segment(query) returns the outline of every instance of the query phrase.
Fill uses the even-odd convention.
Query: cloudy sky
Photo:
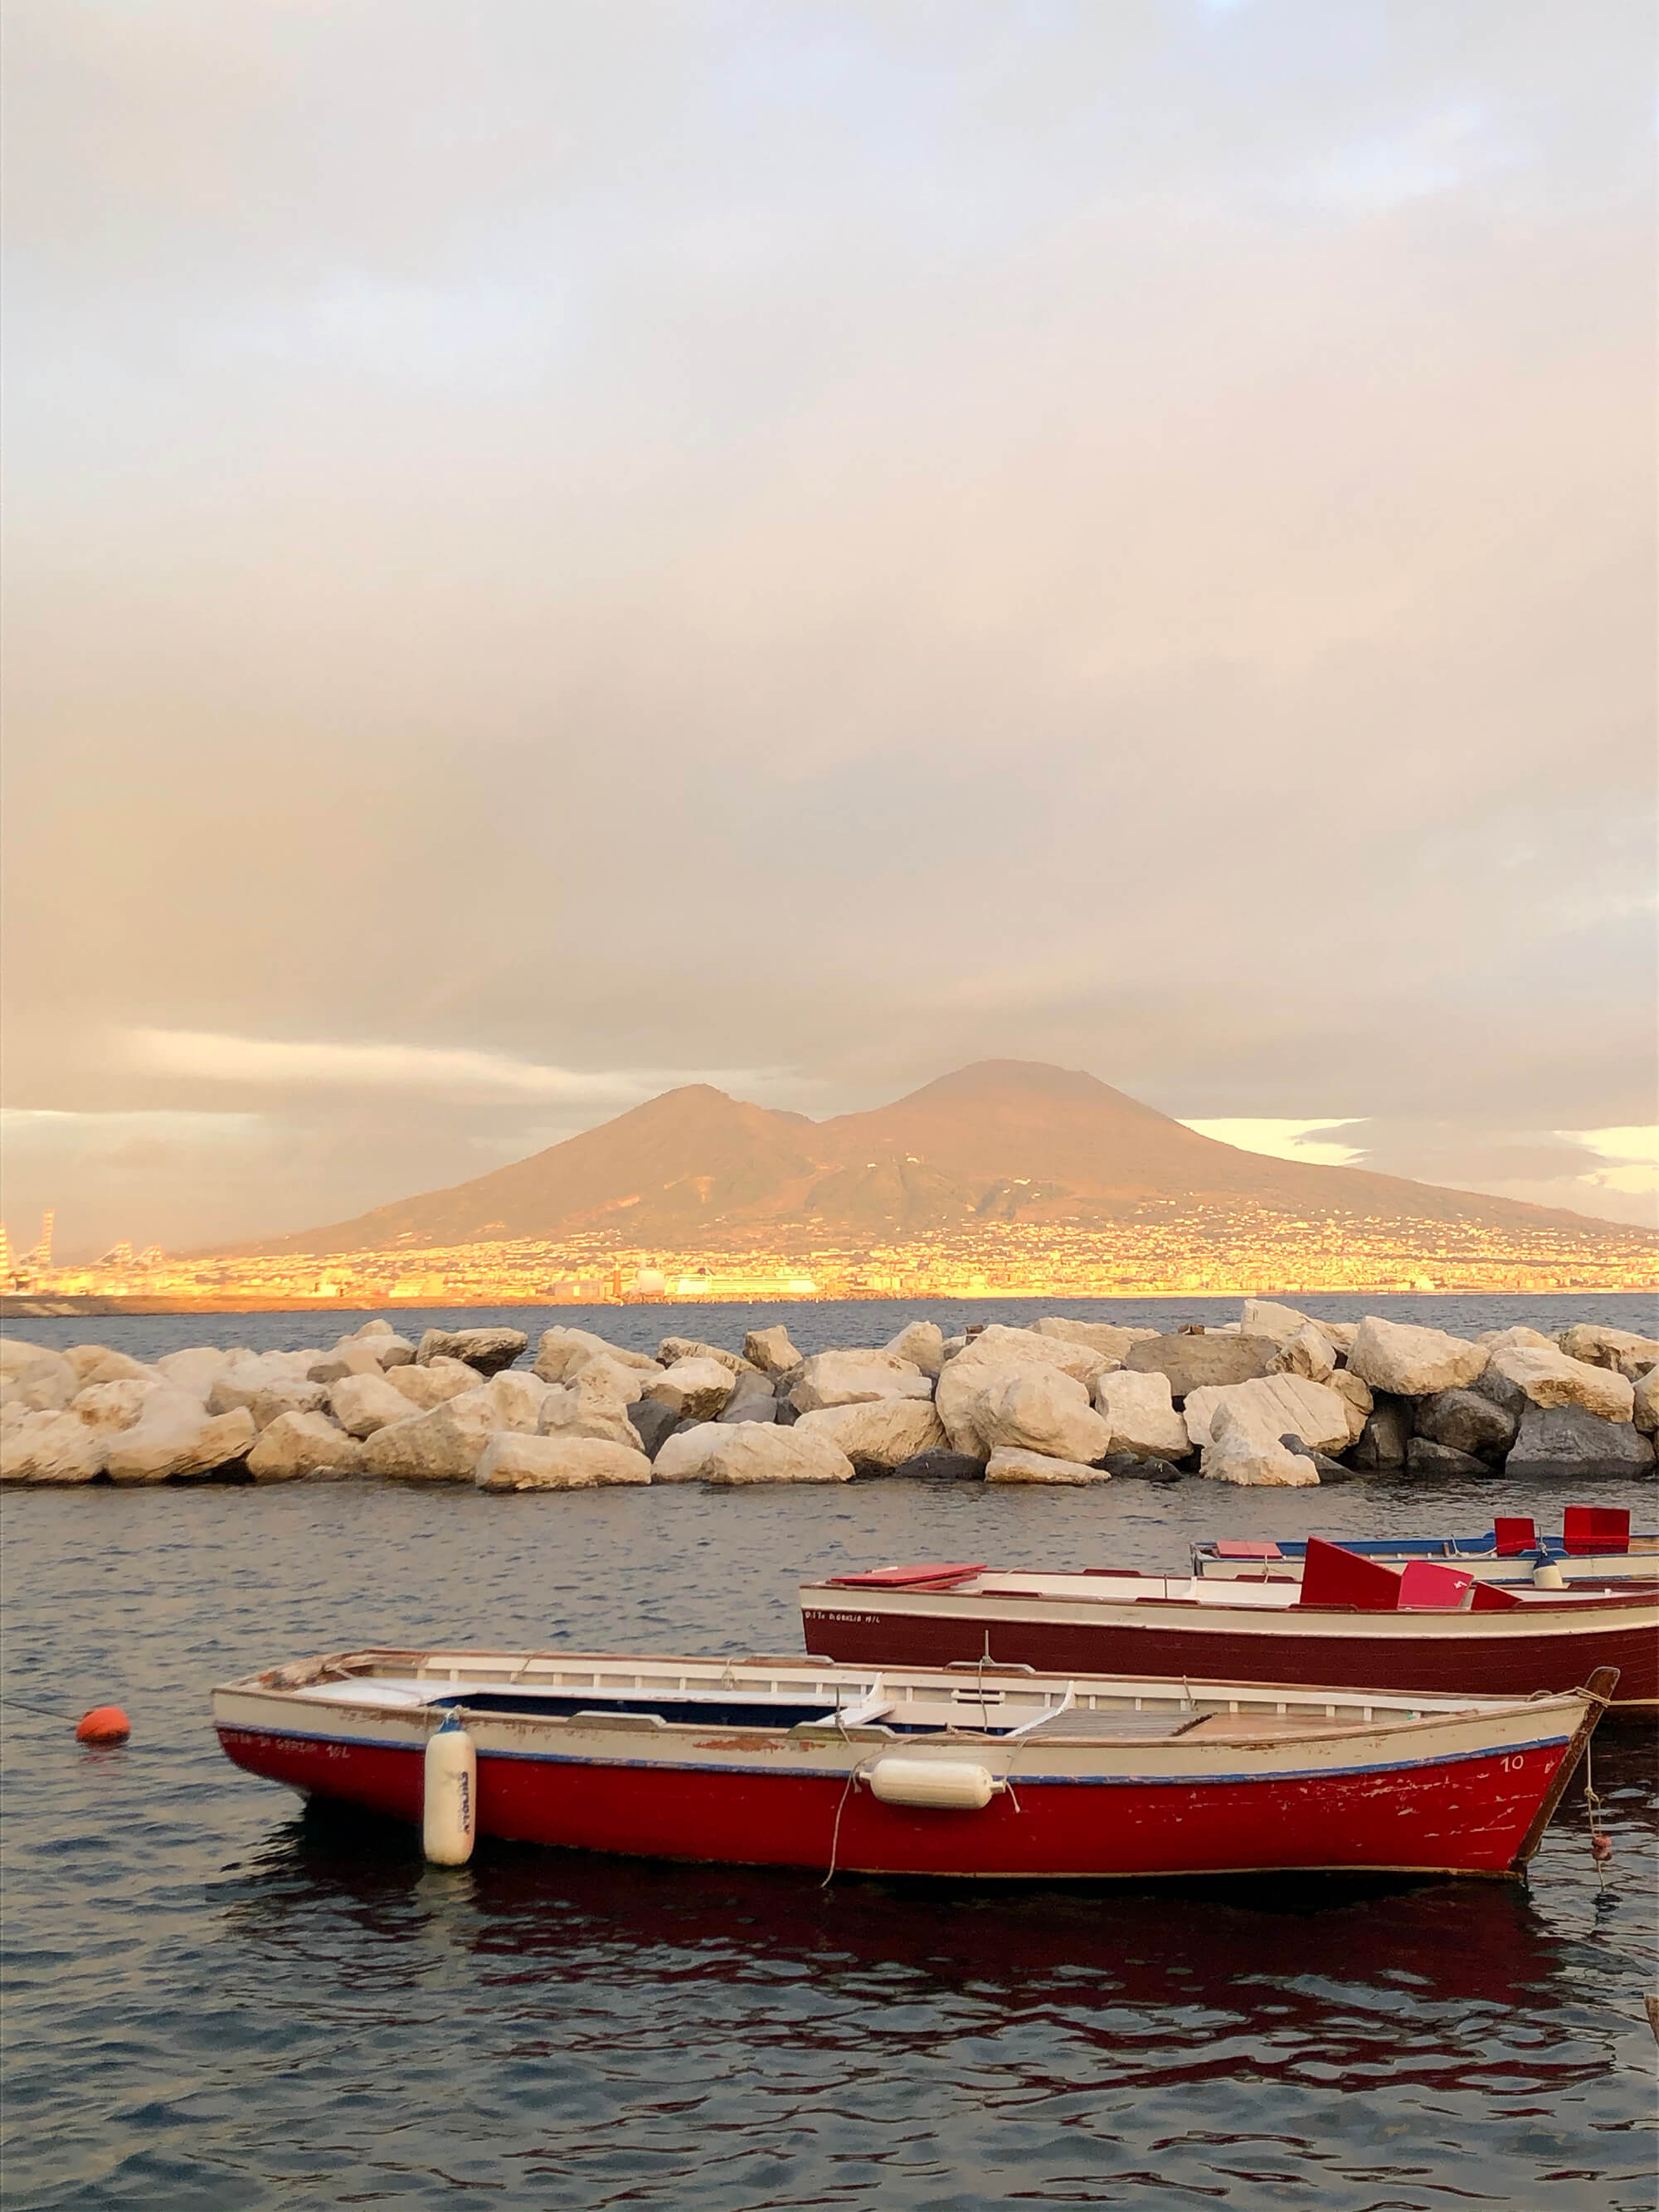
[[[481,1171],[691,1078],[816,1115],[877,1103],[973,1057],[1012,1054],[1080,1066],[1212,1133],[1638,1220],[1656,1182],[1652,27],[1646,0],[7,0],[6,1215],[16,1242],[55,1204],[60,1250],[125,1237],[177,1245],[301,1226]]]

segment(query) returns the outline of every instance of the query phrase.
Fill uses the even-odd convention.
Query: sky
[[[159,1241],[173,1249],[301,1228],[485,1171],[690,1079],[817,1116],[879,1103],[977,1057],[1079,1066],[1213,1135],[1613,1217],[1652,1218],[1656,1164],[1653,21],[1639,0],[995,0],[711,1],[5,0],[4,1213],[16,1245],[56,1206],[59,1252]]]

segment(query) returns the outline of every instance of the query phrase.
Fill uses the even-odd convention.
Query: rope
[[[861,1773],[865,1762],[860,1761],[849,1770],[836,1809],[832,1832],[831,1848],[828,1869],[820,1887],[826,1890],[831,1884],[836,1868],[840,1828],[846,1802]]]
[[[16,1706],[26,1711],[66,1723],[71,1723],[75,1717],[58,1710],[42,1706],[5,1692],[0,1698],[0,1703]]]

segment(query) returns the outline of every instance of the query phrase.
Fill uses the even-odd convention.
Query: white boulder
[[[1335,1355],[1328,1338],[1311,1322],[1281,1343],[1275,1364],[1279,1370],[1319,1382],[1328,1381],[1335,1370]]]
[[[1312,1459],[1289,1450],[1274,1437],[1267,1436],[1253,1413],[1224,1404],[1216,1409],[1211,1440],[1204,1448],[1200,1469],[1205,1477],[1243,1486],[1316,1486],[1320,1480]],[[1248,1384],[1234,1387],[1237,1391],[1253,1387]]]
[[[1352,1438],[1349,1401],[1328,1384],[1318,1384],[1297,1376],[1279,1374],[1230,1385],[1207,1386],[1189,1395],[1185,1402],[1184,1419],[1191,1446],[1202,1449],[1216,1438],[1220,1410],[1228,1408],[1237,1423],[1251,1423],[1263,1441],[1275,1444],[1283,1433],[1296,1433],[1310,1449],[1333,1455],[1346,1449]]]
[[[1588,1364],[1617,1369],[1634,1382],[1659,1363],[1659,1340],[1597,1323],[1580,1323],[1569,1328],[1559,1339],[1559,1348],[1567,1356]]]
[[[246,1355],[229,1362],[210,1382],[205,1401],[209,1413],[218,1415],[246,1406],[250,1411],[263,1390],[275,1385],[307,1379],[311,1355],[276,1352],[259,1355]]]
[[[653,1480],[658,1483],[681,1483],[703,1480],[713,1454],[729,1432],[729,1427],[708,1422],[670,1435],[663,1443],[651,1463]]]
[[[1656,1365],[1639,1378],[1633,1386],[1632,1419],[1637,1428],[1646,1434],[1653,1435],[1659,1431],[1659,1365]]]
[[[25,1412],[58,1412],[67,1407],[82,1385],[74,1366],[59,1353],[31,1346],[34,1356],[27,1361],[16,1363],[0,1379],[0,1401],[21,1407]]]
[[[933,1383],[915,1364],[881,1350],[838,1350],[811,1355],[803,1364],[800,1376],[789,1392],[790,1402],[798,1413],[807,1413],[824,1407],[891,1398],[927,1399],[933,1395]]]
[[[735,1378],[750,1373],[753,1364],[744,1356],[704,1340],[671,1336],[660,1340],[655,1364],[666,1369],[685,1359],[696,1358],[707,1359],[726,1367]]]
[[[31,1340],[0,1335],[0,1378],[8,1377],[21,1369],[32,1364],[45,1353],[51,1352],[52,1357],[64,1357],[46,1346]]]
[[[787,1328],[780,1324],[764,1329],[749,1332],[744,1338],[744,1356],[746,1361],[765,1376],[775,1377],[791,1372],[802,1364],[802,1357],[789,1338]]]
[[[1486,1346],[1440,1331],[1366,1316],[1358,1328],[1348,1358],[1348,1368],[1371,1388],[1401,1395],[1422,1396],[1468,1384],[1484,1371],[1489,1356]]]
[[[623,1365],[656,1372],[660,1364],[650,1356],[614,1345],[592,1332],[556,1326],[546,1330],[541,1337],[532,1371],[545,1382],[568,1383],[580,1369],[593,1358],[605,1358]]]
[[[480,1387],[477,1371],[463,1362],[448,1357],[440,1357],[423,1365],[403,1364],[384,1370],[382,1380],[417,1411],[430,1411],[448,1400]]]
[[[933,1322],[921,1319],[908,1325],[881,1348],[901,1361],[915,1365],[927,1376],[936,1379],[945,1364],[945,1340],[942,1331]]]
[[[570,1434],[533,1435],[506,1431],[492,1436],[477,1462],[473,1478],[477,1488],[491,1491],[556,1490],[650,1483],[652,1465],[641,1452],[602,1439]]]
[[[177,1389],[186,1391],[204,1403],[213,1382],[230,1363],[226,1352],[217,1347],[202,1346],[185,1349],[161,1357],[154,1364],[157,1374]]]
[[[260,1482],[296,1480],[320,1474],[350,1474],[362,1470],[363,1445],[320,1413],[285,1412],[278,1415],[260,1434],[247,1458],[248,1471]]]
[[[1047,1454],[1010,1446],[999,1446],[991,1452],[986,1468],[986,1480],[990,1483],[1081,1486],[1110,1480],[1108,1471],[1084,1462],[1055,1457]]]
[[[944,1449],[946,1437],[933,1405],[930,1401],[904,1399],[883,1399],[822,1408],[803,1415],[795,1425],[796,1434],[819,1434],[829,1437],[861,1474],[889,1472],[920,1452]]]
[[[375,1431],[363,1444],[364,1472],[393,1479],[422,1481],[470,1481],[490,1436],[498,1426],[495,1400],[489,1384],[481,1384],[471,1391],[448,1400],[431,1411],[391,1424]]]
[[[173,1389],[157,1389],[149,1395],[137,1422],[106,1440],[105,1462],[111,1481],[119,1484],[157,1483],[172,1476],[203,1475],[246,1456],[257,1435],[252,1413],[245,1406],[214,1417],[193,1394]]]
[[[1185,1420],[1173,1405],[1169,1378],[1160,1372],[1141,1372],[1123,1369],[1098,1376],[1094,1388],[1094,1402],[1110,1431],[1110,1449],[1141,1457],[1179,1461],[1191,1449]]]
[[[79,1484],[88,1481],[103,1471],[106,1435],[78,1419],[73,1412],[17,1408],[15,1418],[0,1429],[0,1483]]]
[[[732,1395],[737,1377],[733,1370],[712,1358],[697,1356],[683,1357],[645,1384],[645,1395],[665,1405],[679,1419],[700,1422],[715,1420]]]
[[[1481,1333],[1477,1340],[1486,1347],[1489,1357],[1495,1352],[1516,1346],[1547,1349],[1559,1349],[1554,1339],[1523,1325],[1515,1325],[1501,1331],[1494,1330]]]
[[[363,1440],[391,1424],[415,1418],[416,1409],[403,1392],[394,1388],[383,1371],[346,1375],[330,1385],[307,1385],[328,1390],[328,1406],[340,1428],[352,1439]],[[309,1418],[294,1407],[295,1418]]]
[[[981,1396],[1019,1371],[1058,1371],[1084,1384],[1086,1392],[1101,1374],[1113,1371],[1111,1358],[1090,1346],[1036,1332],[992,1325],[948,1360],[937,1382],[935,1401],[951,1449],[984,1459],[992,1447],[992,1439],[982,1431],[978,1418]]]
[[[324,1411],[329,1406],[331,1386],[304,1380],[290,1380],[266,1385],[255,1397],[250,1407],[257,1429],[262,1431],[283,1413],[313,1413]]]
[[[1375,1409],[1375,1400],[1370,1387],[1350,1370],[1338,1369],[1328,1379],[1328,1386],[1342,1398],[1346,1407],[1350,1443],[1357,1442],[1364,1430],[1366,1420]]]
[[[1111,1446],[1111,1425],[1091,1405],[1088,1390],[1080,1381],[1057,1370],[1027,1367],[992,1381],[981,1392],[975,1416],[975,1426],[994,1454],[998,1449],[1042,1454],[1055,1459],[1086,1464],[1103,1457]]]
[[[494,1373],[483,1386],[492,1399],[495,1413],[494,1425],[497,1430],[527,1434],[538,1432],[542,1408],[555,1388],[528,1371],[501,1369]]]
[[[784,1429],[768,1424],[716,1425],[720,1439],[705,1462],[702,1479],[714,1486],[733,1486],[779,1482],[842,1482],[852,1479],[854,1468],[846,1454],[830,1437],[804,1431],[799,1424]]]
[[[116,1433],[130,1428],[141,1416],[145,1401],[158,1389],[166,1389],[151,1379],[130,1377],[85,1385],[76,1395],[68,1409],[85,1427],[99,1434]]]
[[[1150,1328],[1122,1327],[1108,1323],[1076,1321],[1060,1316],[1044,1316],[1033,1324],[1033,1333],[1084,1346],[1114,1362],[1122,1363],[1133,1344],[1156,1335],[1158,1332]]]
[[[371,1341],[346,1337],[330,1352],[313,1359],[306,1370],[308,1379],[331,1383],[350,1376],[381,1376],[385,1371]]]
[[[1494,1350],[1490,1360],[1491,1370],[1518,1386],[1534,1406],[1546,1408],[1572,1404],[1610,1421],[1630,1422],[1633,1415],[1633,1387],[1621,1373],[1570,1358],[1550,1343],[1540,1346],[1514,1346]]]
[[[595,1359],[578,1370],[571,1383],[545,1386],[535,1425],[539,1433],[605,1441],[626,1449],[639,1449],[641,1436],[628,1415],[628,1408],[640,1395],[640,1379],[635,1371],[604,1359]]]
[[[82,1388],[113,1381],[132,1379],[155,1381],[155,1370],[114,1349],[94,1344],[69,1346],[62,1355],[74,1369]]]

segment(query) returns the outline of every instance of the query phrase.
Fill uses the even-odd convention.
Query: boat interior
[[[281,1693],[307,1704],[393,1711],[420,1708],[558,1723],[604,1721],[609,1728],[797,1730],[900,1735],[969,1735],[1006,1741],[1032,1735],[1145,1741],[1195,1732],[1267,1737],[1389,1724],[1500,1706],[1512,1701],[1267,1686],[1111,1677],[1061,1680],[1026,1668],[970,1662],[944,1668],[867,1670],[821,1661],[641,1659],[540,1652],[516,1654],[376,1651],[334,1656],[276,1668],[232,1687]]]

